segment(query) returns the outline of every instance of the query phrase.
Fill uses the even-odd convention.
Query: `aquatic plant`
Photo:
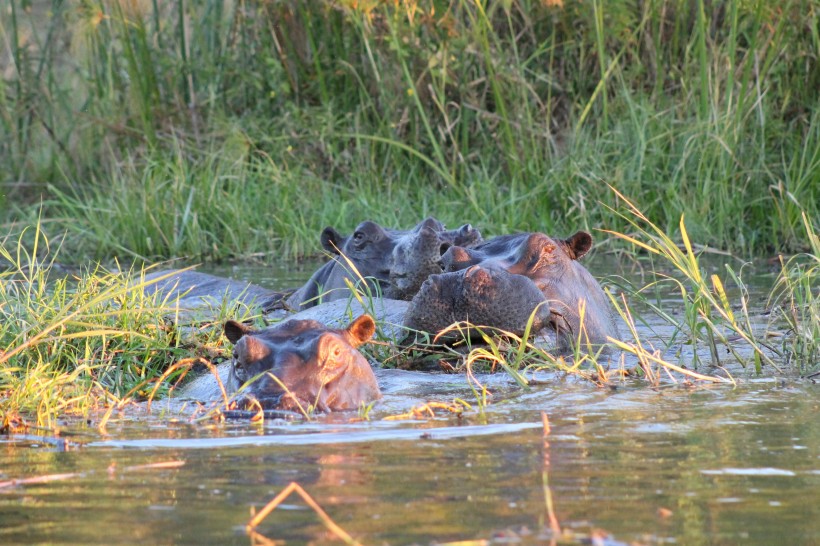
[[[780,260],[781,269],[776,284],[769,297],[768,305],[771,312],[770,324],[779,330],[784,329],[780,336],[780,355],[790,364],[803,374],[816,373],[820,367],[820,238],[805,212],[802,217],[811,251],[784,259],[781,255]]]
[[[791,330],[785,334],[789,351],[780,350],[768,340],[769,330],[752,316],[756,311],[750,307],[748,291],[739,273],[726,263],[724,281],[718,273],[707,276],[691,241],[682,216],[679,226],[681,243],[677,243],[662,229],[650,220],[634,203],[615,188],[611,188],[625,208],[624,212],[616,211],[632,228],[630,234],[605,230],[609,233],[660,259],[652,262],[654,280],[644,287],[632,290],[631,294],[686,336],[686,340],[694,345],[692,365],[696,368],[702,358],[697,351],[697,344],[704,344],[710,351],[712,365],[719,366],[721,361],[718,349],[720,343],[737,363],[745,367],[750,363],[749,359],[734,348],[740,341],[752,350],[751,361],[759,374],[764,363],[780,373],[783,369],[774,359],[798,365],[795,369],[802,371],[815,355],[820,342],[816,336],[810,341],[812,333],[818,331],[817,296],[813,292],[812,281],[817,275],[817,255],[808,254],[808,267],[799,264],[800,258],[794,258],[784,265],[777,284],[770,297],[770,301],[783,301],[788,310],[783,316]],[[659,284],[671,285],[679,292],[683,307],[683,320],[674,318],[657,304],[650,304],[643,294],[655,289]],[[818,245],[814,229],[804,212],[803,219],[811,246],[816,252]],[[726,287],[729,280],[736,289],[738,301],[730,301]],[[621,307],[613,300],[623,317],[627,306]],[[672,335],[669,344],[674,342],[676,335]],[[670,267],[673,273],[664,273]],[[798,358],[795,362],[790,361],[793,356]]]
[[[57,260],[60,248],[53,249],[37,223],[32,229],[33,247],[29,251],[21,240],[0,240],[0,258],[8,264],[0,274],[0,408],[6,421],[18,413],[33,416],[39,425],[54,427],[58,416],[71,415],[86,416],[94,409],[121,407],[133,400],[146,398],[150,392],[168,387],[154,385],[158,377],[176,378],[176,374],[162,375],[171,363],[197,352],[219,351],[219,332],[203,326],[195,338],[184,338],[180,330],[166,319],[173,312],[167,301],[142,293],[144,284],[134,283],[142,276],[106,269],[98,264],[75,274],[61,272]]]

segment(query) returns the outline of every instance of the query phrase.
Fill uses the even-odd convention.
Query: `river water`
[[[357,413],[319,416],[315,421],[269,417],[264,423],[191,421],[190,407],[173,400],[129,408],[99,431],[96,416],[89,422],[66,422],[62,442],[30,436],[0,437],[0,544],[239,544],[262,543],[262,537],[291,544],[339,543],[301,498],[293,494],[261,522],[254,538],[245,531],[252,510],[258,510],[292,482],[298,482],[342,529],[363,544],[433,544],[467,541],[472,544],[783,544],[820,544],[820,386],[794,377],[758,377],[735,369],[736,386],[665,381],[655,389],[633,379],[605,389],[570,376],[551,374],[532,387],[521,388],[504,374],[477,376],[493,395],[482,411],[465,375],[389,370],[377,371],[384,397],[363,420]],[[388,420],[426,402],[450,403],[461,398],[473,407],[459,415],[440,408],[433,415]]]

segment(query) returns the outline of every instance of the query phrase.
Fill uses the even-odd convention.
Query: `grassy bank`
[[[43,229],[53,238],[67,232],[62,259],[189,256],[215,259],[259,255],[274,259],[316,252],[319,229],[328,224],[347,230],[364,218],[404,227],[431,213],[451,225],[470,221],[489,234],[528,229],[564,235],[581,228],[631,230],[607,184],[635,200],[663,231],[678,237],[681,214],[693,240],[746,256],[807,250],[803,214],[816,229],[820,204],[820,66],[820,2],[591,1],[431,2],[198,2],[11,0],[0,14],[4,69],[0,83],[0,122],[7,137],[0,139],[0,209],[6,232],[17,235],[41,213]]]

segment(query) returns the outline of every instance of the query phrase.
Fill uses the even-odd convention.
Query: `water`
[[[342,529],[364,544],[422,544],[481,540],[494,544],[820,544],[820,386],[797,379],[741,377],[737,386],[670,383],[654,390],[635,380],[612,389],[556,374],[525,390],[503,374],[478,376],[494,395],[483,413],[464,376],[380,369],[378,377],[385,396],[363,422],[356,413],[320,416],[316,421],[273,419],[260,424],[243,421],[192,423],[189,407],[171,400],[130,408],[100,432],[96,422],[65,422],[64,442],[27,437],[0,437],[0,482],[45,476],[43,483],[0,484],[0,543],[131,544],[250,544],[245,528],[252,509],[258,510],[292,482],[298,482]],[[263,521],[258,530],[265,537],[293,544],[338,542],[300,498],[293,494]],[[475,408],[459,416],[440,409],[431,417],[401,420],[384,420],[427,402],[451,403],[459,397]],[[551,432],[545,437],[541,412],[549,416]]]

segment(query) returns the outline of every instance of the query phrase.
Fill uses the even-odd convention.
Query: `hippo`
[[[430,216],[409,230],[398,230],[388,229],[370,221],[361,222],[351,235],[344,237],[331,227],[326,227],[321,234],[321,240],[324,250],[332,255],[332,259],[317,270],[305,285],[295,291],[287,300],[287,307],[297,311],[311,307],[325,301],[347,298],[350,294],[346,280],[355,285],[365,278],[371,294],[396,299],[411,299],[429,274],[441,272],[442,268],[441,256],[451,246],[470,247],[481,240],[480,232],[467,224],[456,230],[447,231],[442,223]]]
[[[535,333],[551,326],[555,318],[543,294],[533,281],[522,275],[516,275],[503,270],[491,270],[476,265],[466,270],[432,275],[423,284],[418,294],[410,301],[385,298],[334,300],[299,312],[282,320],[314,320],[332,327],[338,327],[355,315],[367,313],[375,317],[379,327],[380,336],[398,345],[414,344],[419,333],[438,334],[453,323],[466,322],[476,326],[486,326],[519,336],[523,335],[531,318],[530,332]],[[463,328],[461,332],[442,337],[442,341],[449,342],[464,336],[479,337],[477,331]]]
[[[242,385],[248,383],[239,405],[249,406],[254,399],[265,409],[286,410],[304,412],[310,408],[324,412],[356,409],[382,397],[370,364],[356,348],[371,339],[375,331],[375,323],[371,316],[363,314],[342,329],[334,329],[314,320],[304,319],[292,319],[264,329],[257,330],[231,319],[224,324],[224,336],[234,344],[231,361],[228,366],[220,366],[221,376],[228,392],[234,392]],[[183,392],[184,397],[205,400],[218,399],[219,391],[215,378],[209,374],[192,383]]]
[[[395,299],[411,300],[429,274],[442,272],[442,254],[453,245],[468,249],[482,240],[480,232],[468,224],[454,230],[446,230],[442,223],[430,216],[410,230],[386,229],[373,222],[362,222],[351,235],[345,237],[329,226],[321,234],[322,247],[334,257],[318,269],[302,287],[290,292],[278,292],[245,282],[230,280],[190,270],[166,270],[153,272],[145,276],[143,288],[146,294],[158,293],[180,299],[180,307],[190,310],[214,305],[227,300],[254,306],[266,314],[276,310],[300,311],[325,302],[348,298],[350,294],[348,283],[359,286],[367,294]],[[361,279],[365,279],[367,285],[361,286]]]
[[[470,248],[451,246],[442,257],[445,275],[478,265],[493,270],[504,270],[512,274],[522,275],[532,280],[548,301],[553,317],[550,322],[557,335],[561,349],[566,350],[578,343],[586,350],[595,350],[606,343],[608,337],[618,338],[618,330],[607,298],[600,285],[578,261],[592,247],[592,237],[588,232],[580,231],[566,239],[553,238],[541,233],[523,233],[499,236],[480,243]]]
[[[311,406],[320,411],[351,409],[379,398],[379,390],[369,364],[356,349],[373,336],[376,326],[370,312],[378,317],[383,336],[398,345],[413,344],[420,332],[439,333],[455,322],[467,321],[476,326],[486,326],[522,337],[526,330],[535,333],[552,326],[553,315],[543,294],[531,279],[500,269],[489,269],[476,265],[461,271],[430,275],[412,301],[378,298],[361,302],[355,299],[326,302],[299,312],[266,329],[256,330],[232,320],[225,323],[224,334],[235,345],[231,362],[219,365],[219,375],[228,392],[233,393],[245,382],[259,376],[248,388],[248,398],[258,400],[264,409],[304,410]],[[183,397],[201,400],[214,400],[220,397],[219,385],[212,374],[198,378],[183,390]],[[468,337],[480,338],[479,329],[461,328],[438,336],[440,342],[448,343]],[[347,327],[342,326],[350,315],[359,315]],[[263,373],[271,371],[278,380]]]
[[[481,265],[474,265],[464,270],[430,275],[411,302],[404,316],[403,325],[407,329],[438,334],[455,322],[465,322],[477,326],[488,326],[498,331],[511,333],[521,338],[529,326],[529,332],[536,333],[552,325],[554,316],[544,295],[532,280],[525,276],[511,273],[503,269],[486,268]],[[472,329],[460,329],[440,338],[444,340],[459,339],[463,336],[476,337],[478,333]]]
[[[146,274],[143,279],[143,291],[148,295],[159,293],[164,297],[178,301],[179,308],[194,309],[205,306],[216,307],[224,301],[239,302],[259,308],[264,314],[279,307],[287,294],[267,289],[248,282],[231,280],[192,270],[162,270]]]
[[[466,224],[455,230],[445,230],[443,225],[429,217],[406,234],[398,238],[393,250],[389,278],[389,287],[385,291],[385,296],[393,299],[410,300],[416,295],[429,275],[441,273],[443,269],[442,255],[450,248],[456,246],[464,248],[470,248],[482,241],[481,233],[471,225]]]

